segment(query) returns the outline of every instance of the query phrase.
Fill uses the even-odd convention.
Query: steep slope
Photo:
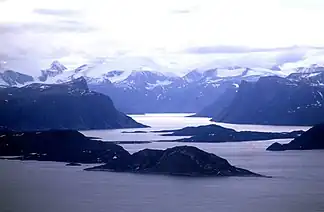
[[[229,88],[221,95],[211,104],[207,106],[193,116],[202,117],[216,117],[223,111],[228,107],[230,106],[230,105],[234,99],[237,93],[237,88]]]
[[[45,130],[52,129],[75,129],[79,130],[98,129],[132,128],[144,126],[136,122],[132,119],[124,114],[116,110],[111,99],[103,94],[89,91],[87,84],[84,78],[80,78],[68,83],[52,85],[40,84],[35,83],[21,88],[8,88],[0,89],[0,127],[8,129],[18,131]]]
[[[295,81],[278,77],[264,77],[255,82],[243,82],[240,87],[237,94],[231,104],[219,114],[215,116],[213,120],[221,122],[248,124],[288,125],[306,125],[308,126],[320,123],[324,120],[324,97],[323,99],[324,90],[324,86],[316,86],[300,81]]]

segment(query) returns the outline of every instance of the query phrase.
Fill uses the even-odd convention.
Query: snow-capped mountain
[[[313,64],[308,67],[300,67],[296,68],[296,72],[298,73],[305,74],[315,73],[322,72],[324,71],[324,66],[317,64]]]
[[[41,76],[39,76],[39,80],[44,82],[45,81],[50,77],[54,77],[63,73],[63,71],[67,70],[67,68],[63,65],[57,61],[54,61],[50,66],[50,68],[43,70],[41,70]]]
[[[238,89],[242,80],[250,82],[256,82],[260,77],[271,76],[276,76],[305,82],[320,85],[324,84],[324,70],[322,66],[317,65],[313,65],[309,67],[299,67],[289,71],[283,70],[278,66],[271,69],[255,67],[241,67],[237,66],[225,67],[221,67],[210,69],[194,69],[182,77],[175,75],[167,74],[161,66],[156,65],[153,61],[139,60],[135,60],[132,64],[138,65],[131,69],[128,65],[118,66],[123,60],[110,62],[112,61],[101,59],[88,64],[82,65],[76,68],[68,69],[58,61],[54,61],[48,68],[40,71],[40,76],[31,77],[26,75],[22,81],[18,72],[14,75],[7,72],[6,76],[10,74],[12,80],[8,80],[8,77],[0,77],[0,84],[7,86],[21,86],[32,82],[36,82],[50,84],[65,83],[78,78],[83,77],[87,82],[90,89],[96,91],[109,95],[115,103],[116,107],[125,112],[130,113],[161,112],[197,112],[211,103],[228,89]]]
[[[314,64],[309,67],[300,67],[296,68],[296,72],[293,73],[288,76],[287,78],[293,80],[302,81],[309,84],[316,85],[320,85],[320,86],[324,85],[324,66],[316,64]]]
[[[130,75],[125,79],[124,80],[116,81],[113,83],[118,87],[120,87],[128,89],[142,89],[144,88],[150,90],[156,87],[161,86],[167,86],[173,83],[178,79],[181,77],[170,77],[163,74],[159,72],[151,71],[132,71]]]

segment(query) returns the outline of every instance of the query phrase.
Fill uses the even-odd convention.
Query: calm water
[[[196,126],[213,124],[217,124],[226,127],[234,129],[238,131],[244,131],[242,130],[250,131],[273,132],[284,132],[296,130],[306,130],[311,127],[282,126],[275,126],[253,125],[240,125],[230,124],[211,122],[210,118],[194,117],[187,117],[193,114],[147,114],[145,115],[131,115],[135,120],[146,125],[151,126],[151,128],[137,129],[129,129],[107,130],[100,130],[84,131],[83,133],[88,136],[99,137],[105,140],[110,141],[149,141],[168,140],[172,140],[186,137],[174,136],[160,136],[164,133],[153,133],[150,131],[153,131],[179,129],[189,126]],[[138,130],[148,132],[146,133],[121,133],[124,132],[133,132]]]
[[[192,144],[226,158],[233,164],[263,174],[275,176],[271,179],[259,178],[186,178],[101,172],[88,172],[82,171],[84,167],[67,167],[62,163],[27,161],[14,161],[0,160],[0,211],[49,212],[78,212],[101,211],[128,212],[163,212],[167,211],[188,212],[230,211],[249,212],[253,211],[300,212],[324,211],[324,151],[306,151],[266,152],[265,148],[274,141],[264,141],[260,142],[227,143],[217,144]],[[194,124],[195,120],[200,123],[206,121],[200,118],[181,120],[180,116],[165,117],[155,116],[151,123],[158,123],[161,117],[161,123],[155,128],[168,128],[165,118],[174,121],[169,125],[175,126],[175,122]],[[176,145],[183,145],[175,143],[158,142],[147,144],[128,144],[123,145],[126,149],[132,152],[145,148],[165,148]],[[286,129],[298,129],[293,127],[289,128],[275,127],[275,131]],[[110,132],[101,132],[100,137],[109,136]],[[250,129],[251,126],[236,126],[239,129]],[[257,125],[256,129],[269,129],[271,128]],[[279,142],[289,142],[289,140],[282,140]]]

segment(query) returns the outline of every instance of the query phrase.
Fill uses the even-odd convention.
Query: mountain
[[[296,70],[297,73],[307,74],[314,73],[323,72],[324,70],[324,66],[317,64],[313,64],[307,67],[297,67]]]
[[[300,68],[302,67],[295,69],[298,71],[296,72],[291,74],[286,78],[293,80],[299,81],[303,81],[303,82],[315,85],[324,85],[324,67],[317,65],[312,65],[311,67],[305,68]]]
[[[111,99],[107,96],[96,92],[90,91],[84,78],[79,78],[70,82],[62,84],[53,84],[55,85],[37,83],[31,84],[20,88],[14,87],[0,89],[0,123],[0,128],[3,128],[18,131],[47,130],[50,129],[73,129],[78,130],[101,129],[130,128],[145,127],[116,109]]]
[[[54,77],[58,75],[64,73],[62,72],[68,69],[63,65],[57,61],[53,61],[49,69],[41,70],[41,77],[40,75],[39,80],[43,82],[47,80],[49,76],[50,77]]]
[[[0,73],[0,86],[21,86],[29,82],[33,82],[34,80],[35,79],[31,76],[17,72],[10,70],[6,70],[2,73]]]
[[[260,77],[271,76],[287,77],[289,75],[278,67],[273,67],[273,69],[240,67],[236,66],[219,68],[203,69],[195,69],[183,76],[169,74],[170,69],[158,65],[151,60],[143,58],[136,58],[129,61],[132,63],[123,63],[129,60],[124,58],[118,60],[100,59],[91,63],[82,65],[74,69],[68,69],[57,61],[53,62],[48,69],[42,70],[40,77],[35,77],[35,82],[51,84],[64,83],[82,77],[87,81],[90,90],[102,93],[111,97],[117,109],[125,113],[174,112],[198,112],[209,106],[215,101],[220,100],[221,96],[226,98],[225,104],[230,99],[223,95],[225,91],[230,90],[236,91],[239,87],[242,80],[249,82],[256,82]],[[216,104],[224,104],[222,100]],[[215,112],[211,115],[215,116]]]
[[[236,95],[232,102],[220,113],[213,118],[214,121],[231,123],[246,124],[284,125],[304,125],[308,126],[320,123],[324,120],[324,100],[323,96],[324,92],[324,86],[314,85],[300,81],[292,80],[288,78],[283,78],[275,76],[270,77],[262,77],[256,82],[249,82],[243,81],[240,86]]]
[[[235,67],[230,69],[220,69],[194,70],[182,77],[176,76],[168,76],[162,73],[150,71],[134,71],[127,77],[119,81],[112,82],[112,85],[95,85],[89,84],[90,89],[107,94],[114,100],[116,107],[125,112],[130,113],[166,112],[197,112],[209,105],[216,99],[220,97],[227,89],[237,89],[242,80],[255,81],[262,76],[273,75],[277,74],[284,75],[280,72],[263,69],[254,69]],[[129,103],[125,105],[125,101]]]
[[[320,124],[313,127],[296,138],[287,144],[281,144],[276,142],[267,148],[267,150],[272,151],[296,150],[305,150],[320,149],[324,149],[324,144],[323,140],[324,134],[324,124]]]

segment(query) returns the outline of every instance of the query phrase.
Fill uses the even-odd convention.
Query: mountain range
[[[19,87],[31,83],[44,83],[49,84],[64,83],[80,77],[84,77],[88,84],[90,90],[102,93],[108,95],[113,101],[117,109],[127,113],[172,112],[197,112],[209,105],[220,96],[228,89],[237,90],[242,80],[250,82],[256,81],[263,76],[276,76],[285,77],[289,75],[276,66],[271,69],[261,68],[252,68],[236,66],[203,70],[197,69],[189,71],[186,75],[180,76],[167,72],[163,72],[154,66],[151,67],[141,66],[135,70],[110,70],[103,60],[92,64],[85,64],[75,69],[68,69],[58,61],[54,61],[49,68],[40,71],[38,76],[30,76],[13,71],[4,71],[0,77],[0,85],[5,86],[15,86]]]
[[[69,69],[55,60],[48,69],[41,70],[39,76],[31,76],[10,70],[4,71],[0,76],[0,84],[5,87],[20,86],[32,83],[44,83],[49,84],[66,83],[81,77],[85,79],[91,91],[102,93],[110,97],[118,110],[129,114],[144,113],[191,112],[197,113],[196,116],[203,116],[212,117],[215,121],[252,124],[284,124],[311,125],[316,124],[321,120],[322,94],[324,83],[324,67],[315,63],[308,67],[299,67],[292,70],[281,70],[280,66],[275,66],[270,69],[241,67],[237,66],[204,70],[195,69],[182,76],[163,72],[159,70],[155,71],[151,68],[142,66],[137,70],[110,70],[103,61],[92,64],[86,64],[74,69]],[[315,118],[313,114],[318,114]]]

